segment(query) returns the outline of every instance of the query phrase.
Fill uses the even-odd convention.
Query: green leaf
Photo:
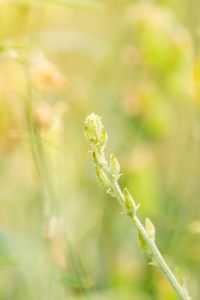
[[[151,251],[148,246],[146,242],[143,238],[141,234],[139,232],[138,234],[138,239],[140,247],[140,248],[146,255],[151,256]]]
[[[153,224],[148,217],[147,219],[146,217],[145,224],[145,228],[150,238],[154,241],[155,241],[155,228]]]
[[[181,271],[179,271],[181,270],[177,268],[176,270],[179,275],[182,287],[185,283],[184,276],[183,275]]]
[[[158,265],[156,261],[153,260],[149,263],[147,264],[150,265],[158,267]]]
[[[191,300],[191,298],[188,293],[187,285],[184,277],[181,271],[177,268],[177,270],[176,268],[177,272],[179,275],[181,283],[181,285],[183,289],[185,300]]]

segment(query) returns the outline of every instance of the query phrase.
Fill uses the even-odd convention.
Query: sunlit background
[[[156,226],[156,243],[178,279],[177,267],[184,273],[192,299],[200,299],[200,96],[199,85],[200,60],[199,53],[200,27],[200,2],[196,0],[133,1],[129,0],[39,0],[35,1],[15,0],[0,0],[0,300],[88,300],[177,300],[176,296],[170,285],[158,268],[148,265],[149,259],[143,255],[138,246],[137,230],[127,216],[120,215],[121,209],[116,200],[105,193],[97,184],[89,146],[84,137],[84,118],[93,112],[102,116],[102,121],[109,135],[106,154],[114,153],[121,164],[121,170],[124,174],[120,179],[120,185],[129,189],[137,203],[141,203],[138,215],[143,223],[147,215]]]

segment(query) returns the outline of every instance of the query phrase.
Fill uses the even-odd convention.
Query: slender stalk
[[[177,295],[180,300],[190,300],[187,288],[183,282],[181,286],[168,266],[160,252],[157,247],[155,243],[155,229],[153,224],[147,217],[145,227],[142,224],[136,215],[139,205],[137,205],[126,188],[122,191],[118,183],[118,179],[123,174],[119,174],[120,168],[119,163],[113,154],[111,154],[109,163],[107,162],[105,157],[104,150],[108,138],[105,130],[101,122],[101,118],[99,116],[92,113],[91,115],[87,116],[85,124],[85,136],[90,143],[93,150],[93,162],[96,167],[96,175],[98,180],[101,187],[107,190],[107,193],[116,198],[120,204],[122,208],[124,213],[131,217],[133,222],[137,228],[139,233],[139,239],[140,245],[142,249],[146,254],[150,256],[154,264],[155,264],[159,267],[170,283]]]
[[[136,216],[133,218],[132,219],[138,230],[147,244],[150,249],[151,249],[152,255],[154,259],[172,286],[177,295],[178,295],[179,299],[184,300],[186,299],[182,288],[175,277],[165,261],[163,257],[157,247],[155,243],[148,235],[144,227]]]
[[[138,230],[148,246],[151,251],[152,254],[151,254],[154,260],[158,265],[168,280],[171,284],[174,290],[178,296],[180,300],[186,300],[182,287],[180,285],[170,269],[164,259],[157,247],[155,243],[149,236],[146,230],[136,215],[135,216],[131,216],[131,218],[133,222],[136,226]],[[122,192],[117,182],[113,182],[113,188],[115,191],[118,199],[124,211],[125,212],[126,212],[124,197]],[[108,174],[106,171],[105,174],[106,172],[108,176]]]

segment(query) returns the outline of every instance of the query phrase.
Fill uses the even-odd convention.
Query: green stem
[[[166,277],[170,283],[180,300],[185,300],[185,296],[182,288],[173,274],[164,259],[157,247],[155,243],[149,236],[146,230],[137,217],[137,216],[130,217],[136,226],[143,239],[144,239],[150,250],[151,250],[152,256]],[[108,170],[105,170],[105,171],[111,182],[112,187],[116,194],[119,202],[122,207],[124,211],[126,211],[124,203],[124,197],[122,192],[117,182],[114,182]]]
[[[112,154],[110,157],[110,162],[109,166],[105,158],[104,150],[106,142],[106,137],[107,135],[105,131],[106,130],[102,131],[103,127],[99,116],[93,113],[86,118],[85,136],[91,143],[92,148],[94,152],[93,155],[93,161],[96,166],[96,174],[98,179],[101,186],[109,192],[112,196],[116,197],[120,204],[125,214],[129,215],[136,226],[149,251],[150,255],[153,260],[159,267],[170,283],[174,290],[180,300],[190,300],[187,290],[184,286],[182,287],[177,280],[168,266],[156,245],[153,238],[149,234],[136,215],[137,210],[139,206],[137,206],[129,193],[126,188],[123,193],[117,181],[119,177],[119,171],[120,167],[118,162]],[[101,173],[99,173],[99,168],[101,168]],[[105,144],[101,143],[103,138],[104,143]]]
[[[154,241],[149,237],[147,232],[144,227],[141,223],[139,219],[135,216],[136,217],[132,217],[132,220],[136,226],[141,235],[147,244],[150,250],[151,250],[152,256],[164,274],[172,286],[173,288],[180,300],[185,300],[185,298],[184,293],[182,288],[173,274],[168,266],[160,252],[157,247]]]

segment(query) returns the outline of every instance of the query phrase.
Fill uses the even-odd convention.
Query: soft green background
[[[198,60],[200,29],[200,1],[184,0],[136,1],[124,0],[84,1],[47,0],[43,1],[5,1],[0,1],[0,242],[0,300],[50,300],[61,299],[80,300],[84,299],[105,300],[172,300],[177,298],[166,279],[156,267],[148,266],[149,260],[139,251],[136,229],[127,216],[120,215],[121,210],[116,200],[108,196],[97,184],[89,146],[83,135],[85,117],[92,112],[101,115],[109,137],[106,150],[107,155],[115,154],[121,165],[121,170],[124,174],[120,180],[120,185],[130,190],[136,202],[141,204],[138,214],[142,221],[148,216],[155,224],[157,245],[175,274],[177,266],[184,274],[193,300],[200,298],[200,125],[198,85],[199,64]],[[68,86],[61,89],[52,87],[36,88],[29,77],[32,53],[41,52],[67,78]],[[34,112],[41,103],[44,107],[44,118],[50,114],[52,118],[46,129],[36,124]],[[195,68],[196,80],[192,79]]]

